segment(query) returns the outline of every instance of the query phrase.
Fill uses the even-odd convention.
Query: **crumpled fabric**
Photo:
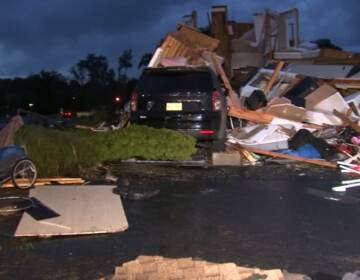
[[[336,148],[335,148],[331,146],[323,139],[315,137],[311,132],[305,129],[301,129],[288,141],[289,143],[289,148],[293,150],[296,150],[301,147],[307,144],[313,145],[318,152],[320,153],[321,157],[327,160],[331,160],[335,157],[337,152]]]
[[[351,139],[352,144],[356,145],[360,145],[360,137],[353,136]]]
[[[322,158],[320,153],[319,152],[314,146],[310,144],[307,144],[300,147],[295,150],[287,150],[289,149],[284,150],[280,150],[277,152],[279,152],[290,155],[306,158],[313,159],[320,159]]]

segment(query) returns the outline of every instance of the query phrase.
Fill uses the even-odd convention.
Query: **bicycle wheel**
[[[37,170],[35,165],[31,160],[27,159],[22,159],[16,163],[12,171],[12,180],[15,187],[22,189],[26,189],[31,188],[34,184],[37,178]]]

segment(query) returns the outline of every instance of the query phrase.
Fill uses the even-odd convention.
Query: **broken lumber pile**
[[[235,279],[239,280],[252,279],[257,279],[261,276],[261,279],[276,280],[294,279],[288,272],[283,273],[280,269],[263,270],[258,268],[253,268],[237,266],[235,263],[216,263],[199,260],[195,260],[191,258],[178,258],[172,259],[159,256],[140,256],[135,260],[127,262],[115,268],[115,273],[111,279],[174,279],[222,279],[226,280]]]
[[[356,156],[360,151],[360,66],[346,63],[346,65],[302,64],[300,60],[312,58],[316,62],[316,56],[339,58],[343,61],[355,58],[351,53],[330,50],[310,49],[303,48],[283,51],[272,44],[269,36],[274,32],[274,37],[278,36],[277,23],[270,21],[270,17],[291,17],[298,18],[298,11],[294,9],[280,14],[268,10],[265,14],[262,31],[258,36],[265,47],[264,51],[252,49],[252,53],[263,54],[265,63],[254,66],[251,61],[246,61],[247,67],[235,60],[249,54],[251,45],[261,42],[251,42],[246,35],[233,38],[229,37],[230,47],[225,46],[223,34],[221,36],[214,31],[210,36],[193,27],[180,25],[176,32],[170,33],[156,52],[149,67],[156,67],[179,66],[207,66],[212,68],[222,83],[223,91],[227,96],[228,117],[231,128],[228,132],[228,147],[235,144],[241,146],[241,158],[253,165],[259,157],[253,156],[253,154],[292,160],[327,167],[336,167],[335,161],[341,159],[353,161],[360,165],[360,159]],[[248,27],[256,33],[256,28],[252,25]],[[248,67],[256,68],[247,72]],[[240,85],[234,81],[243,81]],[[238,32],[233,27],[233,32]]]
[[[324,167],[337,168],[337,164],[323,160],[320,160],[310,159],[302,157],[279,153],[256,148],[250,148],[248,147],[245,149],[240,145],[238,144],[234,144],[229,146],[231,147],[231,148],[240,152],[238,153],[243,153],[244,150],[252,153],[269,156],[272,157],[285,159],[292,160],[304,163],[312,164],[322,166]]]

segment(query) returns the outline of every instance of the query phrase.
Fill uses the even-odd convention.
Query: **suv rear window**
[[[211,74],[208,72],[188,72],[171,71],[167,72],[148,72],[143,74],[139,81],[138,85],[138,89],[142,91],[153,92],[162,92],[185,91],[208,91],[213,89],[213,84]]]

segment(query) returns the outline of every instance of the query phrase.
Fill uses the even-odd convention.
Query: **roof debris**
[[[180,24],[175,32],[169,34],[155,53],[151,67],[162,67],[179,65],[193,67],[201,65],[211,67],[220,77],[228,102],[228,116],[232,127],[228,132],[228,142],[229,154],[237,150],[240,155],[242,164],[256,164],[272,157],[284,158],[329,167],[337,167],[337,161],[349,160],[351,164],[360,164],[358,159],[360,138],[360,80],[359,71],[360,55],[336,49],[328,49],[319,43],[303,41],[300,37],[300,15],[296,8],[281,13],[267,9],[254,15],[254,22],[238,22],[228,19],[228,10],[226,6],[214,6],[211,10],[211,21],[208,29],[197,29],[192,25]],[[302,143],[295,148],[288,144],[295,138]],[[306,129],[310,135],[301,132]]]

